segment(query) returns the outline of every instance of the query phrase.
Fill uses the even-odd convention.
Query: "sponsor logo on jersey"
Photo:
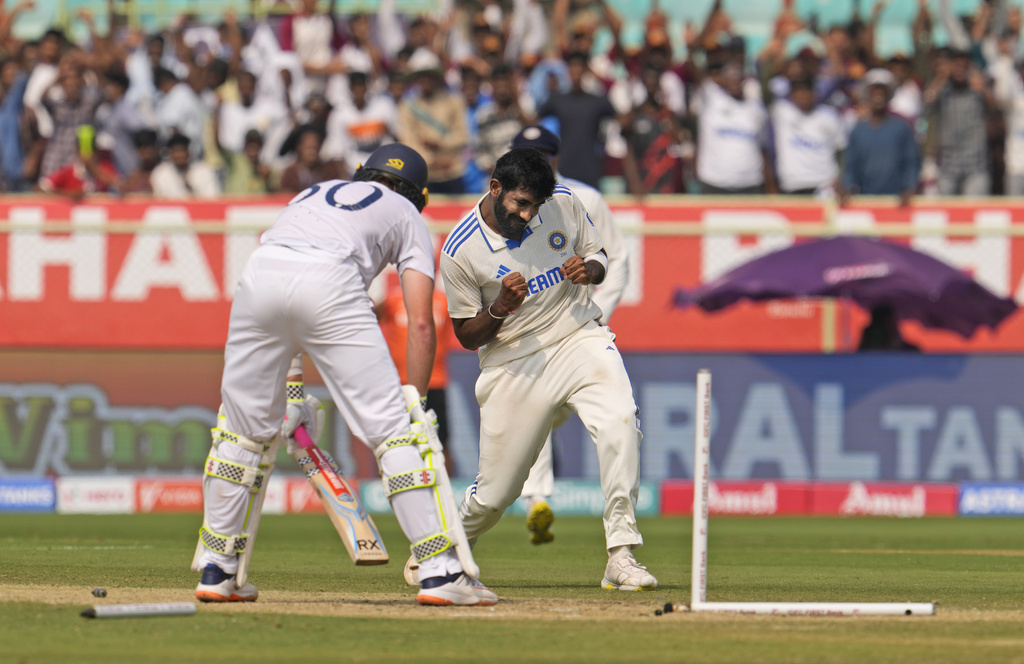
[[[551,248],[556,251],[562,251],[567,245],[567,238],[565,234],[560,231],[554,231],[548,235],[548,243]]]
[[[534,295],[543,291],[557,284],[565,279],[560,272],[560,267],[557,266],[547,271],[528,280],[528,287],[529,291],[528,296]]]
[[[499,279],[511,272],[510,268],[507,267],[500,263],[497,273],[496,278]]]

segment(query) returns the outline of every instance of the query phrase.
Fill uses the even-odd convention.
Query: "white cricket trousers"
[[[354,265],[331,263],[281,247],[262,246],[252,255],[241,276],[232,305],[221,390],[227,430],[261,442],[270,441],[280,430],[286,407],[286,378],[291,359],[301,350],[311,357],[351,432],[373,449],[389,438],[409,434],[410,425],[400,381],[365,289]],[[217,478],[205,477],[204,506],[206,521],[214,532],[230,535],[243,532],[250,495],[247,487]],[[413,542],[442,531],[431,489],[409,490],[392,496],[392,506],[405,535]],[[382,473],[390,475],[422,468],[424,464],[415,446],[402,446],[388,451],[377,461]],[[423,561],[421,579],[461,571],[454,555],[442,554]],[[220,458],[256,466],[260,455],[223,441],[216,452]],[[237,570],[237,558],[204,549],[201,565],[213,562],[230,574]]]
[[[466,492],[461,511],[467,536],[474,539],[495,525],[507,507],[519,497],[525,481],[549,433],[556,414],[563,405],[578,414],[596,446],[602,487],[606,500],[603,518],[608,549],[619,546],[640,547],[643,541],[636,523],[635,510],[639,486],[639,449],[641,438],[631,384],[612,334],[607,328],[591,322],[559,343],[503,365],[483,369],[475,387],[481,412],[479,476]]]

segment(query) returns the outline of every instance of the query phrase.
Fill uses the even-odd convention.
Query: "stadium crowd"
[[[147,34],[127,26],[110,1],[110,28],[100,31],[88,10],[75,16],[88,28],[88,38],[74,44],[55,28],[32,42],[14,38],[12,27],[33,2],[22,2],[0,15],[0,188],[6,192],[45,191],[77,196],[92,192],[143,193],[172,198],[301,191],[316,181],[349,175],[377,146],[395,140],[411,145],[428,159],[431,193],[483,192],[495,162],[522,127],[539,121],[561,136],[560,172],[603,190],[633,193],[789,193],[844,198],[850,194],[927,195],[1024,195],[1024,63],[1020,58],[1021,10],[1004,0],[979,0],[974,15],[954,16],[948,0],[917,0],[912,52],[878,57],[874,31],[887,6],[882,0],[863,18],[856,9],[849,24],[821,26],[814,15],[802,16],[785,0],[764,48],[753,54],[718,0],[702,25],[687,25],[682,35],[670,34],[670,23],[655,0],[644,24],[642,45],[622,43],[623,18],[607,0],[459,0],[442,16],[398,14],[391,0],[381,0],[376,14],[343,15],[315,0],[279,3],[244,19],[227,13],[221,25],[204,25],[186,14],[163,32]],[[938,46],[933,31],[941,23],[948,42]]]

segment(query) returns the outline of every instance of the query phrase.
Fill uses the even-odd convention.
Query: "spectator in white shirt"
[[[890,112],[903,118],[913,127],[914,127],[923,109],[922,88],[912,76],[912,64],[909,57],[897,54],[890,58],[888,62],[888,69],[892,72],[894,79],[894,89],[893,96],[890,102]]]
[[[1003,111],[1006,125],[1005,150],[1005,193],[1009,196],[1024,196],[1024,60],[1014,63],[1011,56],[1007,53],[1001,55],[990,67],[989,71],[994,80],[994,97],[996,102]]]
[[[280,149],[291,128],[289,113],[283,102],[265,97],[257,97],[257,83],[255,75],[248,71],[240,71],[237,77],[239,100],[221,103],[216,115],[217,130],[216,134],[219,147],[230,153],[239,153],[243,151],[246,134],[251,130],[257,130],[263,137],[263,158],[268,159]]]
[[[46,32],[40,40],[38,49],[39,57],[35,65],[30,72],[24,96],[24,106],[34,113],[38,132],[42,137],[47,138],[51,137],[53,132],[53,122],[48,112],[42,104],[43,97],[59,78],[58,63],[67,47],[67,43],[63,33],[55,29],[51,29]]]
[[[153,170],[150,179],[154,196],[159,198],[174,199],[203,198],[216,198],[222,193],[216,172],[207,163],[193,160],[190,151],[190,139],[182,134],[174,134],[167,142],[168,158]]]
[[[390,96],[370,94],[368,76],[362,72],[353,72],[348,77],[348,87],[351,93],[351,100],[334,109],[327,120],[327,133],[322,152],[323,158],[343,160],[353,171],[359,164],[365,163],[370,154],[380,146],[394,141],[397,123],[397,108]]]
[[[789,97],[776,100],[771,106],[771,126],[776,158],[775,169],[781,193],[833,197],[837,188],[839,173],[837,155],[846,147],[846,132],[838,113],[830,106],[816,103],[813,79],[803,78],[792,82]]]
[[[159,67],[154,70],[154,80],[159,94],[156,105],[156,113],[159,132],[168,142],[173,134],[181,134],[189,139],[193,156],[199,159],[202,155],[202,134],[207,115],[207,109],[200,98],[189,84],[179,80],[175,74],[167,69]]]
[[[701,186],[701,194],[755,194],[775,192],[770,160],[765,157],[768,115],[759,97],[744,94],[744,78],[741,68],[735,64],[719,65],[709,67],[709,76],[701,85],[698,94],[698,147],[696,173]]]

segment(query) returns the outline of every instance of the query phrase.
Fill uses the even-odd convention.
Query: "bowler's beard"
[[[494,205],[494,212],[496,221],[500,234],[509,239],[517,241],[521,240],[525,227],[516,221],[517,215],[509,213],[504,206],[504,199],[507,192],[503,191],[499,195]]]

